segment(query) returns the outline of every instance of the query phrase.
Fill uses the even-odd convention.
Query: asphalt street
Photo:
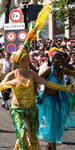
[[[16,136],[13,125],[12,120],[10,116],[10,115],[9,111],[8,111],[1,107],[2,98],[1,100],[0,98],[0,150],[13,150],[15,145],[16,140]],[[61,144],[57,144],[57,150],[75,150],[75,129],[70,128],[70,129],[65,130],[64,134],[61,140],[62,140],[63,143]],[[47,143],[47,142],[40,141],[41,150],[45,150]],[[8,102],[10,103],[11,102],[11,98]],[[75,115],[74,116],[75,118]]]

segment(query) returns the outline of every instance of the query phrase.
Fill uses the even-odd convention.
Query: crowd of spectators
[[[67,63],[73,65],[74,69],[75,67],[75,47],[73,46],[72,45],[69,39],[65,38],[64,39],[52,40],[46,39],[48,40],[40,39],[39,42],[38,40],[36,44],[36,42],[31,44],[30,51],[30,57],[31,61],[36,68],[40,67],[42,64],[42,63],[47,62],[48,58],[48,52],[51,47],[56,47],[60,49],[63,53],[65,58],[66,58]]]
[[[33,66],[37,69],[39,69],[39,68],[44,62],[48,62],[48,52],[51,47],[56,47],[58,48],[63,52],[64,56],[65,57],[68,64],[73,65],[73,66],[75,70],[75,46],[71,44],[73,43],[70,42],[70,39],[65,38],[61,39],[62,38],[58,39],[52,40],[47,39],[47,40],[42,39],[38,39],[40,40],[36,42],[36,41],[31,44],[29,53],[31,62]],[[4,57],[5,53],[6,49],[5,51],[5,47],[4,43],[0,43],[0,59],[2,59]]]

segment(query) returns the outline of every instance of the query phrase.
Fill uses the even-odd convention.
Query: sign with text
[[[9,16],[11,21],[15,23],[17,23],[21,21],[22,19],[23,14],[22,14],[21,10],[17,9],[13,9],[10,13],[10,15]]]
[[[7,23],[5,24],[4,25],[4,30],[25,30],[25,23],[9,23],[11,24]]]

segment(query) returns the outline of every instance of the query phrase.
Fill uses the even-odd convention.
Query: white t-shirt
[[[69,40],[66,45],[67,45],[67,49],[70,50],[71,50],[71,42]]]
[[[38,74],[40,76],[41,73],[45,71],[48,67],[48,62],[44,62],[40,67]],[[44,85],[40,85],[40,91],[44,92],[45,88],[45,86]]]
[[[8,74],[6,73],[10,72],[11,68],[11,64],[10,61],[6,61],[4,58],[3,63],[3,74]]]
[[[47,69],[48,68],[47,64],[48,66],[48,62],[44,62],[40,67],[38,74],[39,75]]]

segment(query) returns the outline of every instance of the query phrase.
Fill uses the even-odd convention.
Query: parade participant
[[[45,89],[43,93],[41,94],[40,92],[41,101],[39,105],[37,105],[37,106],[39,110],[39,139],[42,139],[47,141],[48,142],[49,142],[46,148],[46,150],[56,150],[56,144],[60,139],[62,136],[64,132],[66,120],[68,118],[71,122],[74,127],[75,127],[75,124],[71,119],[69,115],[69,111],[67,102],[67,98],[66,93],[61,91],[62,90],[57,90],[51,89],[47,87],[45,87]],[[63,85],[64,83],[64,74],[75,75],[75,71],[74,70],[70,70],[66,68],[62,68],[63,62],[62,58],[62,54],[63,53],[59,52],[58,48],[54,47],[50,49],[48,53],[50,60],[51,64],[52,65],[46,68],[48,69],[38,75],[43,77],[49,81],[55,82],[61,84],[59,85]]]
[[[34,81],[39,84],[43,84],[48,87],[51,88],[67,91],[75,92],[71,85],[64,86],[60,86],[59,84],[52,83],[54,82],[47,81],[43,78],[39,77],[34,71],[30,71],[29,68],[29,62],[30,64],[28,53],[25,49],[26,48],[22,48],[22,49],[16,52],[13,58],[13,61],[18,65],[17,69],[7,74],[6,76],[0,85],[0,90],[4,90],[10,88],[12,88],[13,95],[12,102],[10,108],[10,113],[13,120],[13,123],[15,128],[18,141],[17,142],[14,150],[21,149],[19,150],[24,150],[28,148],[28,149],[35,150],[40,150],[40,148],[39,143],[37,138],[38,124],[38,112],[37,108],[35,104],[34,95]],[[30,141],[28,144],[27,136],[29,137],[29,141]],[[34,129],[34,133],[33,131]]]

